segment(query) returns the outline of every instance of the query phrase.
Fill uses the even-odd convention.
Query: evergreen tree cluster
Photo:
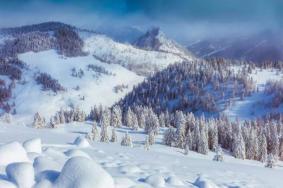
[[[283,121],[281,120],[260,119],[251,121],[239,122],[240,121],[232,122],[223,117],[216,119],[213,118],[205,119],[204,116],[199,117],[195,117],[192,113],[184,114],[180,111],[177,111],[171,118],[175,120],[175,126],[170,126],[164,134],[164,143],[170,146],[179,147],[184,149],[188,148],[199,153],[207,154],[209,150],[219,152],[219,145],[224,149],[232,154],[235,158],[255,160],[263,162],[267,160],[267,155],[270,154],[276,159],[283,159]]]
[[[206,61],[202,60],[191,62],[186,62],[171,65],[164,70],[153,75],[133,89],[127,96],[118,103],[124,110],[131,106],[131,107],[140,105],[145,106],[151,106],[157,114],[167,111],[174,112],[178,110],[195,113],[200,115],[204,112],[214,114],[224,110],[222,106],[226,107],[230,104],[232,99],[242,99],[255,91],[255,85],[252,79],[248,75],[250,69],[249,65],[243,65],[241,70],[237,71],[233,70],[231,62],[223,59],[215,59]]]
[[[51,90],[55,93],[60,92],[58,91],[63,91],[65,90],[63,86],[61,86],[61,85],[58,81],[58,80],[52,78],[49,74],[45,73],[39,73],[36,77],[36,79],[35,79],[37,83],[38,84],[42,85],[42,89],[45,90]]]

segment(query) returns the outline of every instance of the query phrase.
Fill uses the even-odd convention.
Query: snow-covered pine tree
[[[274,155],[272,153],[268,154],[268,155],[265,167],[270,168],[274,168],[276,163],[276,161]]]
[[[213,151],[216,151],[216,149],[218,146],[218,129],[216,125],[216,123],[214,119],[212,119],[208,121],[208,137],[209,149]]]
[[[232,153],[235,158],[244,159],[246,158],[245,153],[245,145],[244,140],[242,135],[241,126],[242,125],[234,125],[239,127],[237,128],[235,128],[233,135],[232,152]]]
[[[222,149],[220,146],[217,146],[215,150],[216,153],[213,159],[215,161],[217,161],[222,162],[224,159]]]
[[[175,134],[176,136],[175,129],[173,127],[169,127],[165,132],[163,138],[163,143],[166,145],[171,146],[171,147],[176,145],[176,138]]]
[[[269,149],[269,152],[273,154],[274,158],[276,159],[276,158],[279,154],[279,139],[277,129],[276,123],[274,122],[272,122],[269,126],[270,132],[270,136],[268,145]]]
[[[152,131],[148,133],[148,138],[150,146],[151,145],[155,144],[155,135],[153,131]]]
[[[177,147],[184,148],[185,144],[186,130],[186,121],[184,115],[182,111],[177,111],[175,114],[175,119],[174,123],[177,128],[177,133],[176,131],[177,137]]]
[[[133,128],[134,124],[133,126],[134,122],[133,123],[134,119],[133,121],[134,118],[134,113],[131,108],[129,108],[126,113],[126,126],[130,128]]]
[[[126,132],[124,137],[123,137],[121,142],[121,146],[126,146],[133,147],[132,139],[131,138],[129,134],[127,133],[129,132]]]
[[[159,123],[160,127],[166,127],[165,120],[165,115],[166,114],[162,113],[159,115]]]
[[[137,117],[135,113],[133,113],[132,120],[132,129],[137,131],[139,128],[138,121]]]
[[[101,135],[100,141],[103,142],[109,142],[108,129],[108,128],[110,125],[110,111],[109,109],[105,109],[102,114],[101,121],[100,126],[101,124],[101,131],[100,135]]]
[[[259,143],[258,156],[258,160],[262,162],[265,162],[267,158],[267,143],[266,136],[265,136],[263,128],[261,128],[261,129],[258,140],[259,140],[258,143]]]
[[[116,129],[114,128],[112,128],[112,131],[111,140],[109,141],[113,142],[117,142],[118,138],[116,133]]]
[[[209,149],[208,144],[208,137],[207,128],[205,124],[205,120],[202,119],[202,117],[199,121],[199,124],[198,124],[200,128],[200,138],[198,142],[198,153],[205,154],[205,155],[208,154]]]
[[[149,108],[148,112],[146,116],[145,127],[145,132],[150,133],[148,132],[154,131],[152,132],[156,135],[158,134],[159,126],[159,121],[157,115],[153,112],[152,108]]]
[[[110,126],[115,127],[121,127],[122,125],[122,113],[120,107],[121,106],[115,105],[112,110],[111,113],[111,115]]]
[[[150,149],[149,138],[150,137],[146,136],[144,145],[144,149],[147,151]]]
[[[42,118],[38,112],[34,115],[34,119],[33,124],[32,124],[34,128],[41,128],[45,127],[45,119],[43,117]]]

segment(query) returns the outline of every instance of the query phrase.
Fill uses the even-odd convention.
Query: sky
[[[116,26],[133,26],[143,28],[158,26],[170,35],[177,37],[186,35],[190,37],[196,37],[222,35],[230,34],[245,33],[268,29],[280,30],[283,26],[283,0],[0,0],[0,27],[6,27],[36,23],[47,21],[60,21],[90,29],[94,29],[103,25]]]

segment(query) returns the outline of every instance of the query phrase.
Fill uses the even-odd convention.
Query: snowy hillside
[[[109,63],[119,64],[139,74],[146,75],[150,74],[157,71],[157,70],[161,70],[170,64],[183,62],[183,58],[179,57],[179,56],[172,53],[169,53],[154,51],[145,50],[136,48],[128,44],[118,43],[107,37],[102,35],[93,35],[85,39],[85,45],[84,50],[92,55],[96,58],[104,62]]]
[[[75,124],[63,125],[57,129],[42,129],[40,130],[26,127],[13,125],[2,125],[0,128],[1,147],[0,145],[0,187],[14,187],[18,184],[24,185],[31,185],[36,184],[36,187],[44,188],[55,187],[68,187],[72,184],[77,185],[74,187],[89,187],[89,185],[95,183],[97,188],[153,188],[157,187],[176,188],[185,188],[189,187],[196,188],[211,187],[216,188],[224,187],[267,188],[280,188],[282,183],[282,175],[283,171],[281,162],[276,169],[265,168],[263,163],[252,161],[235,159],[224,153],[224,162],[217,162],[212,160],[215,153],[210,152],[207,156],[190,151],[188,155],[184,155],[184,150],[168,147],[160,144],[160,136],[157,140],[157,144],[151,147],[148,151],[144,150],[143,142],[145,138],[143,131],[130,131],[130,135],[133,139],[133,148],[120,145],[121,138],[127,129],[123,128],[117,129],[118,139],[118,143],[111,143],[91,142],[90,146],[83,140],[74,142],[78,136],[83,137],[91,130],[91,125],[74,123]],[[7,145],[5,143],[16,140],[20,143],[15,143]],[[34,138],[41,138],[41,140],[36,140],[26,141]],[[14,170],[4,170],[8,167]],[[24,148],[20,144],[24,142]],[[13,150],[13,154],[8,154]],[[4,156],[1,154],[5,151]],[[17,158],[14,157],[16,152]],[[80,167],[76,168],[78,164]]]
[[[68,58],[59,55],[53,50],[38,53],[30,52],[19,55],[18,58],[28,65],[28,70],[25,70],[23,76],[24,84],[17,84],[13,94],[13,98],[11,99],[16,105],[17,116],[22,117],[29,117],[29,121],[31,122],[31,118],[37,111],[48,118],[61,108],[65,108],[73,106],[82,109],[88,113],[93,105],[98,104],[109,106],[113,104],[129,91],[130,91],[133,85],[143,80],[143,77],[137,75],[124,68],[119,65],[103,63],[91,56]],[[42,91],[40,85],[36,84],[34,78],[34,74],[38,72],[48,73],[62,85],[66,90],[56,94],[51,91]],[[120,92],[115,93],[115,87],[122,85],[128,86]],[[77,72],[82,70],[83,74],[80,78],[72,74],[73,72]],[[97,68],[93,70],[91,67]]]

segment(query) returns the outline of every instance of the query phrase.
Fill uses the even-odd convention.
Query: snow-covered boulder
[[[169,176],[166,180],[167,184],[174,186],[183,186],[184,184],[177,176],[173,175],[171,176]]]
[[[16,142],[13,142],[0,146],[0,166],[5,166],[11,163],[20,162],[28,162],[29,160],[27,154],[25,150],[20,143]]]
[[[23,162],[25,163],[13,163],[8,165],[6,169],[6,172],[8,179],[18,186],[20,188],[30,188],[33,186],[34,182],[34,171],[33,166],[29,163]]]
[[[38,138],[34,139],[28,140],[23,143],[23,146],[27,152],[39,153],[39,155],[42,151],[42,144],[41,139]]]
[[[50,170],[60,171],[61,169],[61,165],[57,162],[55,161],[51,158],[44,156],[41,156],[37,157],[34,161],[33,166],[35,170],[35,172],[36,174],[43,171]]]
[[[118,177],[120,178],[115,178],[115,188],[127,188],[131,187],[135,185],[135,184],[136,183],[131,180],[127,178]]]
[[[153,186],[154,187],[165,187],[165,180],[163,176],[158,174],[153,175],[149,176],[145,179],[145,182]]]
[[[92,187],[99,188],[114,188],[114,181],[112,177],[98,164],[91,160],[84,157],[75,157],[70,159],[65,163],[65,164],[58,178],[55,182],[53,186],[53,187],[58,188],[88,188]]]
[[[17,188],[16,185],[11,182],[4,180],[0,179],[0,188]]]
[[[90,145],[87,139],[83,137],[77,137],[74,142],[73,144],[79,147],[84,148],[91,146]]]
[[[87,159],[91,159],[91,157],[86,153],[80,150],[76,149],[71,149],[67,151],[66,150],[65,155],[71,158],[74,157],[80,157],[78,156],[89,158]]]
[[[200,188],[218,188],[218,186],[214,184],[214,183],[203,176],[199,176],[194,183],[194,185]]]

